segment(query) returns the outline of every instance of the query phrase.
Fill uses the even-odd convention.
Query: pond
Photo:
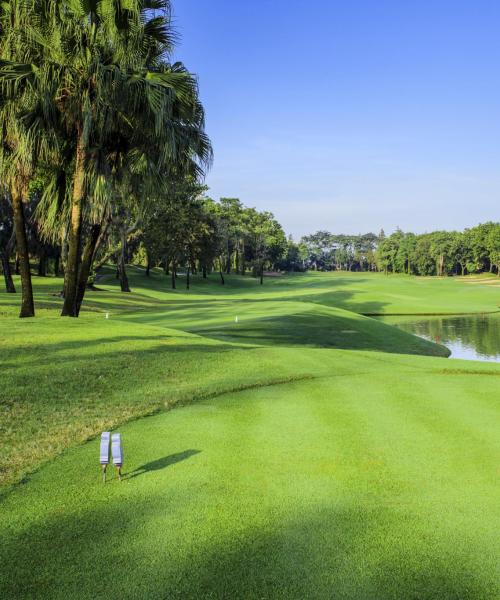
[[[443,317],[384,317],[382,321],[394,325],[406,331],[448,347],[451,352],[450,358],[496,362],[500,362],[500,313]]]

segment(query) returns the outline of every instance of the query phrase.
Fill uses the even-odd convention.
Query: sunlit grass
[[[120,294],[111,272],[97,283],[102,291],[89,293],[81,319],[59,319],[61,280],[36,278],[37,319],[16,319],[18,297],[0,293],[0,345],[2,373],[0,404],[2,498],[0,528],[1,598],[93,599],[97,598],[154,599],[244,598],[253,600],[302,598],[492,600],[500,595],[497,567],[500,549],[495,524],[500,522],[498,485],[500,415],[497,402],[500,365],[446,360],[442,348],[357,313],[362,312],[488,312],[497,309],[498,291],[482,284],[468,285],[460,281],[359,274],[305,274],[267,280],[262,288],[251,277],[230,277],[226,286],[194,277],[193,290],[170,291],[168,278],[158,271],[148,280],[140,269],[131,271],[132,294]],[[125,479],[102,485],[97,460],[99,431],[119,427],[125,443]],[[8,487],[23,477],[26,484]]]
[[[298,359],[285,360],[279,351],[272,352],[260,347],[248,354],[248,347],[256,346],[318,347],[438,355],[447,355],[443,348],[373,320],[345,310],[299,299],[317,284],[324,293],[329,280],[326,276],[294,276],[266,281],[265,290],[251,277],[230,277],[226,286],[195,277],[192,291],[168,289],[168,279],[158,270],[149,280],[141,269],[131,269],[132,294],[119,293],[114,276],[109,272],[99,283],[100,291],[88,293],[84,310],[79,320],[59,318],[61,279],[35,278],[37,318],[17,320],[18,295],[0,294],[0,343],[3,379],[0,396],[4,409],[0,417],[3,443],[0,458],[0,481],[3,485],[14,482],[67,447],[86,440],[106,428],[130,419],[170,407],[177,403],[253,383],[292,377],[297,373],[310,373],[311,367],[304,368]],[[333,295],[339,280],[333,279]]]

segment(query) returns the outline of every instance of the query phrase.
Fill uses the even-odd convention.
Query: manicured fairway
[[[234,280],[224,290],[199,280],[191,293],[161,291],[165,278],[156,274],[148,288],[139,272],[132,276],[137,292],[124,298],[111,287],[90,297],[89,309],[79,322],[57,319],[49,279],[38,291],[47,308],[39,320],[18,322],[6,294],[0,294],[4,317],[0,319],[3,369],[2,424],[7,453],[16,466],[3,462],[6,483],[71,447],[0,498],[0,598],[92,599],[96,598],[201,599],[400,599],[488,600],[500,598],[500,495],[498,485],[500,457],[500,365],[440,359],[443,349],[346,310],[348,301],[333,303],[341,275],[331,276],[314,274],[271,281],[261,290],[251,278]],[[370,276],[367,285],[384,287],[386,299],[398,288],[412,297],[398,299],[399,305],[428,307],[418,285],[434,286],[435,293],[453,302],[452,286],[474,289],[468,312],[495,310],[500,292],[459,282]],[[74,446],[109,425],[180,403],[187,405],[118,427],[125,441],[125,480],[100,483],[97,440]],[[346,277],[340,286],[365,305],[365,275]]]
[[[400,377],[388,390],[386,376],[366,355],[351,359],[356,372],[228,395],[122,427],[126,444],[128,477],[121,483],[100,484],[96,466],[97,442],[72,451],[37,474],[27,487],[18,488],[5,502],[1,526],[2,544],[3,597],[90,598],[336,598],[496,598],[498,593],[499,519],[498,492],[499,426],[497,404],[498,372],[482,376],[481,393],[469,376],[442,372],[429,359],[395,361]],[[434,367],[437,372],[422,381],[421,370]]]
[[[319,281],[323,290],[328,289],[328,278],[305,275],[266,281],[262,289],[253,278],[230,278],[224,288],[215,281],[196,280],[193,291],[169,291],[169,279],[159,272],[147,280],[142,270],[131,270],[131,282],[135,293],[127,295],[117,291],[114,275],[105,277],[99,285],[105,290],[88,294],[87,309],[78,321],[58,318],[60,299],[55,296],[63,282],[52,279],[36,279],[38,316],[35,320],[17,320],[14,296],[0,293],[0,350],[2,358],[2,384],[0,398],[6,409],[0,416],[3,440],[0,456],[0,485],[15,481],[61,451],[125,420],[169,407],[181,400],[190,400],[252,385],[285,380],[321,369],[321,362],[285,361],[279,346],[339,348],[447,356],[446,349],[352,312],[299,299]],[[337,281],[334,277],[330,283],[334,290]]]

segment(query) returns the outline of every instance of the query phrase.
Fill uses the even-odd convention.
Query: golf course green
[[[181,275],[176,291],[158,269],[147,278],[142,268],[130,272],[131,294],[121,294],[113,272],[105,271],[96,284],[100,291],[88,292],[80,319],[59,319],[61,279],[35,278],[37,318],[17,320],[19,296],[0,292],[1,432],[0,479],[0,599],[88,600],[97,598],[294,600],[381,599],[492,600],[500,598],[500,405],[500,364],[448,359],[447,349],[371,317],[377,315],[496,313],[500,308],[500,287],[486,278],[422,278],[365,273],[307,273],[268,278],[261,287],[253,277],[228,276],[223,287],[214,273],[207,281],[195,275],[189,292]],[[113,472],[103,485],[98,462],[100,432],[109,428],[122,433],[125,454],[124,477],[120,483]]]

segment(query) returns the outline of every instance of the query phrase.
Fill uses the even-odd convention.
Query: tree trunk
[[[67,235],[67,226],[62,229],[61,233],[60,254],[60,270],[64,276],[67,263],[68,250]],[[64,296],[64,291],[63,294]]]
[[[60,271],[60,252],[58,252],[54,260],[54,273],[55,277],[59,277]]]
[[[264,275],[264,267],[262,262],[260,269],[260,284],[263,285]]]
[[[122,235],[121,246],[121,250],[118,263],[118,270],[121,289],[122,292],[130,293],[131,292],[126,271],[127,240],[125,231]]]
[[[0,254],[0,259],[2,266],[3,273],[5,282],[6,290],[7,293],[16,293],[15,285],[14,284],[10,267],[9,258],[7,254],[2,251]]]
[[[203,279],[207,279],[207,269],[206,265],[203,265],[202,268],[202,275]]]
[[[84,187],[85,153],[83,134],[79,132],[77,145],[75,170],[71,208],[71,215],[69,232],[67,264],[65,270],[65,298],[61,316],[77,317],[77,307],[78,277],[80,264],[81,254],[82,218],[82,206],[85,192]]]
[[[94,255],[102,228],[102,224],[93,224],[91,230],[90,235],[84,248],[82,256],[82,262],[79,274],[77,298],[77,312],[76,316],[78,316],[80,311],[92,266]]]
[[[124,261],[123,262],[121,258],[120,260],[119,273],[120,287],[122,292],[126,293],[130,293],[131,291],[129,284],[128,277],[126,271],[126,267]]]
[[[148,278],[150,275],[151,262],[150,261],[149,254],[147,254],[146,261],[147,262],[146,267],[146,273],[145,273]]]
[[[38,276],[45,277],[47,273],[47,262],[46,255],[44,250],[41,250],[39,256],[38,272]]]
[[[222,285],[226,284],[225,283],[224,277],[223,275],[222,268],[220,268],[219,271],[221,282]]]
[[[174,261],[172,264],[171,275],[171,279],[172,289],[176,289],[176,265]]]
[[[21,277],[21,288],[22,292],[20,317],[22,318],[35,316],[35,311],[29,258],[29,254],[23,202],[23,196],[24,188],[19,189],[15,188],[12,191],[12,201],[16,239],[17,254],[19,261],[19,269]]]
[[[186,276],[187,274],[186,281],[186,289],[189,290],[190,288],[190,266],[188,263],[187,271]]]

